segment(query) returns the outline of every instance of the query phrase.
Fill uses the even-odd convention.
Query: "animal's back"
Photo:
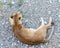
[[[38,44],[38,43],[41,43],[44,42],[44,37],[43,36],[41,36],[41,34],[37,32],[38,34],[35,34],[35,30],[34,29],[24,29],[22,32],[24,32],[20,35],[20,40],[22,40],[23,43],[27,43],[27,44]],[[23,35],[21,36],[21,35]],[[39,34],[39,35],[38,35]]]

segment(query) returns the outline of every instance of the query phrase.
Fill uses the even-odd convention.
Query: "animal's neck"
[[[23,38],[23,32],[21,31],[23,28],[23,26],[19,24],[20,25],[16,25],[12,26],[12,30],[13,32],[19,40],[22,40]]]
[[[21,24],[16,24],[18,25],[13,25],[12,28],[13,32],[21,30],[23,27],[23,25]]]

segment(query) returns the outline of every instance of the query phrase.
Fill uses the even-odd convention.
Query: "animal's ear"
[[[15,13],[18,15],[20,21],[21,19],[22,21],[22,14],[21,16],[20,12]]]
[[[18,12],[17,11],[16,16],[20,14],[20,12]]]
[[[12,16],[15,16],[15,13],[13,13]]]
[[[20,14],[20,12],[17,12],[17,14]]]
[[[22,20],[22,16],[19,11],[18,13],[17,11],[16,16],[20,17],[19,18],[19,20]]]

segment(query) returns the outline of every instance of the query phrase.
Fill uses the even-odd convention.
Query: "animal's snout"
[[[55,25],[54,24],[54,22],[51,22],[51,26]]]

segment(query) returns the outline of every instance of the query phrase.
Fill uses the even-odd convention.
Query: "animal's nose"
[[[54,22],[51,22],[51,26],[55,25],[54,24]]]

